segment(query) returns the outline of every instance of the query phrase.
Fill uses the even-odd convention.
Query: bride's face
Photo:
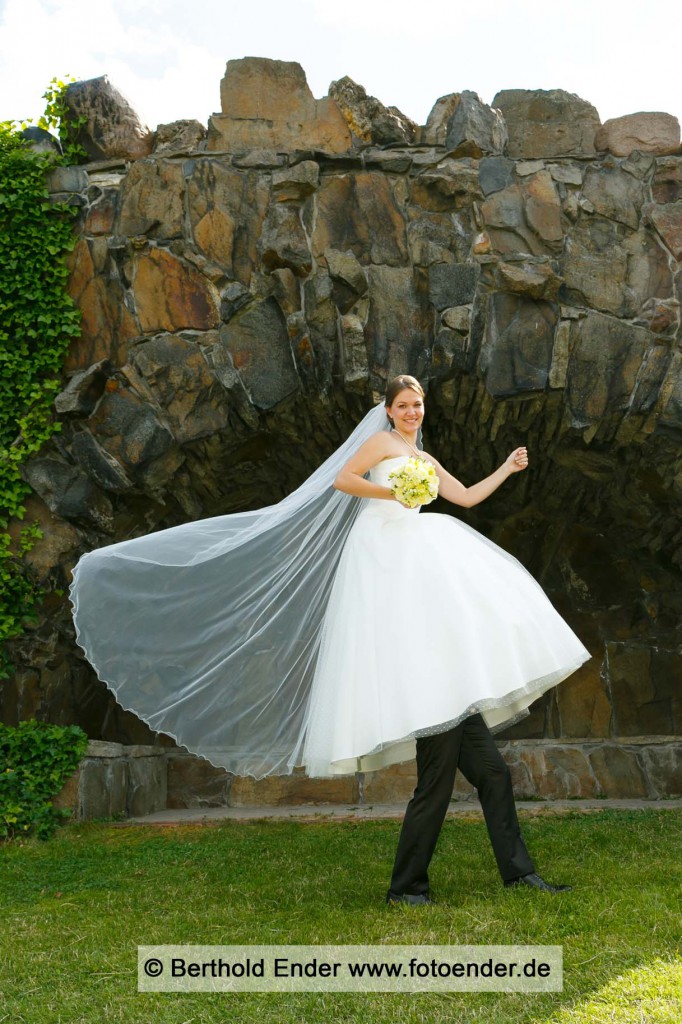
[[[410,388],[405,388],[397,394],[391,406],[386,408],[398,429],[405,433],[411,433],[417,430],[421,424],[424,416],[424,400],[417,392]]]

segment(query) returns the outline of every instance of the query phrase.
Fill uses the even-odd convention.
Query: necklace
[[[418,458],[423,460],[423,453],[404,437],[400,431],[394,426],[394,432],[398,434],[401,438],[414,454]]]

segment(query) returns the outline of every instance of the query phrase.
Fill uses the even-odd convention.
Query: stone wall
[[[667,114],[636,114],[602,124],[592,104],[562,91],[501,91],[489,108],[471,91],[439,98],[423,127],[344,78],[315,101],[299,65],[253,58],[229,62],[221,90],[222,109],[207,125],[183,121],[149,131],[104,78],[70,87],[71,108],[89,118],[82,137],[93,163],[53,171],[51,191],[78,208],[78,239],[70,261],[72,294],[82,311],[82,337],[71,347],[55,409],[62,430],[23,470],[33,490],[27,506],[46,534],[28,559],[50,593],[37,626],[10,647],[17,673],[0,688],[0,714],[7,723],[30,717],[82,724],[92,738],[140,745],[154,742],[147,727],[117,705],[76,648],[66,592],[72,567],[85,550],[194,519],[270,504],[290,491],[338,445],[395,373],[412,372],[427,385],[426,445],[466,484],[489,474],[518,443],[529,446],[532,468],[471,511],[437,503],[436,510],[454,513],[522,559],[593,653],[592,661],[533,706],[533,714],[507,734],[517,741],[579,741],[613,752],[640,737],[676,737],[682,733],[682,458],[681,328],[682,182],[679,124]],[[635,795],[648,786],[622,767]],[[607,753],[614,772],[626,755]]]
[[[400,804],[408,802],[416,784],[415,762],[392,766],[388,769],[332,779],[310,779],[301,773],[258,780],[236,777],[191,754],[152,746],[130,746],[92,740],[80,765],[53,803],[71,810],[78,821],[107,817],[139,817],[169,808],[236,807],[341,804]],[[674,737],[640,737],[621,742],[599,740],[569,743],[555,740],[514,740],[501,745],[502,753],[510,767],[517,799],[612,799],[633,798],[656,800],[682,797],[682,740]],[[465,802],[476,792],[458,775],[452,800]]]

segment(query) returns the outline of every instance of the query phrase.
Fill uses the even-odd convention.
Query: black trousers
[[[475,714],[447,732],[417,739],[417,786],[407,807],[400,834],[390,885],[391,891],[400,894],[420,894],[429,892],[428,868],[451,800],[457,768],[477,790],[500,873],[504,881],[535,871],[522,837],[515,806],[510,773],[481,715]]]

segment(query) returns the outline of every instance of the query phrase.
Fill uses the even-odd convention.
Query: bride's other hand
[[[515,473],[523,470],[528,467],[528,455],[526,447],[519,447],[510,454],[505,462],[505,464],[509,471]]]

